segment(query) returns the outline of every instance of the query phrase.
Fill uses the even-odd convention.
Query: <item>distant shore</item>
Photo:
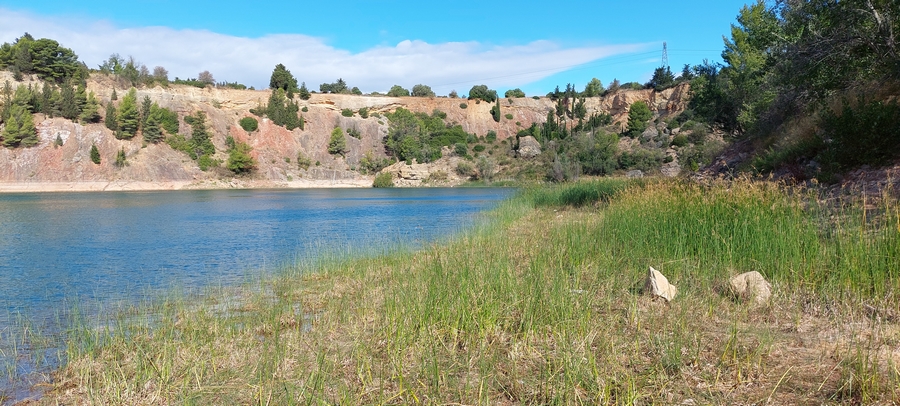
[[[74,192],[111,191],[155,191],[178,190],[231,189],[251,189],[274,188],[299,189],[306,188],[348,188],[371,187],[373,181],[366,179],[344,180],[309,180],[305,179],[288,181],[254,180],[236,179],[211,179],[209,180],[175,181],[84,181],[62,182],[0,182],[0,193]]]

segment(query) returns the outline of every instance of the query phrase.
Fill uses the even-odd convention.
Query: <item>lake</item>
[[[209,286],[234,285],[327,252],[355,255],[402,247],[416,247],[448,237],[474,224],[479,214],[514,193],[514,189],[480,188],[364,189],[246,190],[0,194],[0,305],[6,311],[0,311],[0,360],[8,383],[0,383],[0,395],[5,391],[11,400],[22,396],[23,385],[40,377],[28,377],[56,366],[53,361],[57,349],[49,348],[43,365],[36,365],[26,356],[30,349],[20,343],[23,328],[36,329],[51,336],[65,327],[60,320],[76,304],[87,309],[108,308],[123,303],[136,303],[174,289],[199,290]]]

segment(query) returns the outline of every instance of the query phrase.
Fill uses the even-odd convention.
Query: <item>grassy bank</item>
[[[334,258],[316,266],[288,269],[282,276],[234,291],[211,292],[202,299],[177,298],[113,318],[102,331],[89,326],[71,332],[68,366],[60,372],[57,389],[42,400],[46,403],[151,404],[675,404],[693,399],[693,404],[884,403],[900,401],[898,282],[900,271],[900,211],[894,199],[861,202],[819,199],[814,190],[788,190],[778,185],[745,181],[707,185],[653,181],[632,182],[613,179],[527,191],[492,212],[490,222],[449,243],[424,249],[349,260]],[[773,282],[775,295],[766,306],[751,306],[722,293],[728,276],[757,269]],[[680,291],[670,304],[641,295],[640,286],[648,265],[663,271]]]

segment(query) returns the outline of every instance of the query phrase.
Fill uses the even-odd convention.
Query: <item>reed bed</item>
[[[218,289],[197,297],[177,297],[110,317],[101,329],[82,320],[70,333],[67,364],[58,374],[54,389],[40,401],[49,404],[457,404],[887,404],[900,401],[900,321],[897,278],[900,271],[900,210],[894,198],[824,200],[817,191],[747,180],[710,183],[610,179],[525,191],[491,212],[487,221],[453,240],[412,252],[403,250],[358,258],[332,257],[286,269],[278,276],[233,289]],[[730,275],[756,270],[774,283],[774,297],[765,305],[751,305],[728,295],[725,286]],[[659,269],[680,289],[677,297],[669,303],[643,295],[640,288],[648,265]]]

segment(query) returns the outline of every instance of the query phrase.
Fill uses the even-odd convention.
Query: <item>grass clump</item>
[[[332,259],[286,269],[281,276],[231,292],[212,292],[201,300],[175,300],[116,319],[110,331],[86,335],[88,346],[73,340],[68,365],[59,375],[60,391],[48,403],[351,404],[685,404],[768,403],[772,404],[891,403],[900,398],[900,376],[893,356],[900,327],[892,312],[899,304],[895,280],[900,274],[900,211],[892,198],[866,203],[821,200],[817,192],[743,180],[710,184],[606,179],[527,191],[488,214],[489,221],[455,239],[414,252],[400,251],[360,258]],[[775,293],[769,304],[754,308],[721,293],[722,281],[732,274],[757,269],[774,283]],[[648,264],[660,269],[680,290],[671,303],[658,302],[639,293]]]

